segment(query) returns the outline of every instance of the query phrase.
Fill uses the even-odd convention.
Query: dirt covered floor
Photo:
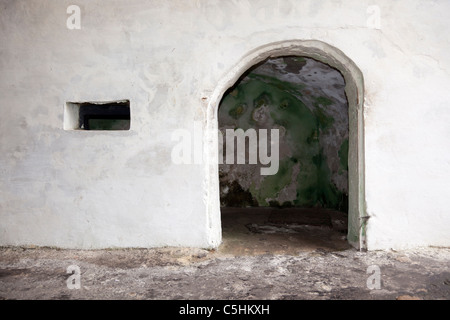
[[[330,212],[314,215],[307,212],[285,215],[288,211],[262,210],[242,215],[238,209],[223,210],[223,244],[216,250],[184,248],[78,250],[65,250],[50,248],[18,247],[5,247],[0,249],[0,299],[199,299],[203,300],[220,299],[230,300],[241,299],[286,300],[313,299],[450,299],[450,248],[426,248],[404,251],[388,251],[360,252],[350,247],[345,240],[345,216]],[[69,266],[78,266],[80,271],[80,289],[75,288],[67,281],[71,275],[67,271]]]

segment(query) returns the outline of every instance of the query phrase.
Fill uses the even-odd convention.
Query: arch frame
[[[213,247],[217,247],[221,242],[220,198],[218,172],[218,109],[222,98],[226,91],[236,83],[242,75],[255,65],[268,59],[286,56],[302,56],[311,58],[327,64],[341,72],[345,81],[345,92],[347,97],[349,109],[349,144],[348,167],[349,195],[348,229],[347,240],[353,246],[361,250],[367,250],[366,235],[366,228],[367,220],[365,206],[364,119],[364,83],[363,74],[353,61],[338,49],[324,42],[316,40],[286,40],[262,45],[244,55],[220,80],[208,100],[206,114],[206,134],[204,148],[204,155],[206,172],[205,187],[205,197],[207,212],[208,243]]]

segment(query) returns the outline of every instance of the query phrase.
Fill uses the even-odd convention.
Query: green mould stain
[[[344,211],[348,209],[348,104],[344,90],[345,84],[343,77],[338,71],[325,64],[306,57],[283,57],[268,60],[251,69],[222,99],[219,109],[219,126],[220,130],[231,129],[280,129],[279,170],[275,175],[261,176],[257,165],[224,164],[220,166],[221,205],[238,207],[257,206],[290,207],[320,207]]]

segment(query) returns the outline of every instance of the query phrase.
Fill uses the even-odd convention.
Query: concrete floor
[[[220,299],[266,299],[277,300],[324,299],[450,299],[450,248],[425,248],[403,251],[360,252],[350,247],[345,240],[345,215],[330,211],[313,212],[304,210],[300,212],[290,209],[277,210],[267,209],[244,211],[230,208],[222,210],[223,243],[218,250],[209,250],[186,248],[126,249],[92,250],[62,250],[47,248],[4,247],[0,249],[0,299],[199,299],[203,300]],[[78,265],[81,271],[81,289],[68,289],[66,281],[69,277],[66,269],[71,265]],[[378,265],[380,272],[380,288],[368,288],[368,267]]]
[[[222,208],[222,221],[223,243],[218,251],[223,254],[230,254],[235,256],[269,254],[277,255],[282,254],[296,255],[300,252],[311,252],[315,250],[338,251],[351,248],[346,239],[347,227],[347,219],[345,214],[335,211],[319,209],[303,209],[289,208],[285,209],[263,208]]]

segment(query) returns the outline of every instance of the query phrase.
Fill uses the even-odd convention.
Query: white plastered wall
[[[193,122],[207,126],[209,100],[224,77],[255,49],[270,43],[296,39],[321,41],[341,50],[362,72],[365,82],[365,201],[368,220],[366,233],[368,249],[401,248],[423,246],[450,246],[448,197],[450,193],[450,89],[450,39],[450,2],[445,0],[323,1],[310,0],[272,1],[151,1],[135,0],[87,1],[17,0],[0,3],[0,71],[0,245],[37,245],[79,248],[177,246],[216,247],[220,242],[220,220],[216,214],[218,190],[210,172],[209,153],[205,149],[205,163],[195,165],[176,165],[171,162],[171,133],[180,127],[193,131]],[[129,99],[131,108],[131,131],[93,132],[63,130],[64,104],[68,101],[109,101]],[[81,30],[71,30],[66,27],[67,6],[77,4],[81,10]],[[380,30],[374,23],[377,12],[379,8]]]

